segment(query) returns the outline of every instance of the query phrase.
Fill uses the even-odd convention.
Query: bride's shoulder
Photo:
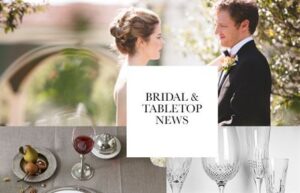
[[[116,89],[117,93],[120,94],[126,93],[127,87],[127,82],[126,81],[122,81],[124,82],[120,83]]]
[[[125,91],[126,92],[127,81],[126,66],[127,68],[126,64],[124,64],[120,67],[118,75],[114,88],[114,97],[116,100],[117,95],[124,95]]]
[[[124,97],[126,95],[127,85],[127,83],[125,79],[120,80],[120,78],[116,83],[114,89],[114,95],[115,101],[117,98]]]

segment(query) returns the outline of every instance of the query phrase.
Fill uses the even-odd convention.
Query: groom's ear
[[[249,25],[250,23],[248,19],[246,19],[240,23],[240,28],[241,28],[243,32],[249,32]]]

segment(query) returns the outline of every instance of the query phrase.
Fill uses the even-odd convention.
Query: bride
[[[116,106],[116,122],[117,126],[126,126],[126,70],[127,66],[145,66],[149,60],[158,60],[160,57],[160,52],[163,46],[163,42],[161,32],[161,23],[158,15],[151,11],[146,9],[138,8],[130,8],[122,11],[120,13],[114,20],[110,28],[110,33],[115,39],[115,46],[116,48],[124,59],[121,63],[121,68],[115,85],[114,92],[114,98]]]

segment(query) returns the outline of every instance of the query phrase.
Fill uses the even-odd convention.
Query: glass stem
[[[225,185],[226,184],[221,184],[223,185],[218,185],[219,191],[219,193],[224,193]]]
[[[218,186],[219,190],[219,193],[224,193],[224,190],[225,186]]]
[[[263,179],[261,178],[255,178],[255,182],[257,190],[258,193],[261,193],[261,187]]]
[[[218,185],[219,193],[224,193],[224,191],[226,183],[222,182],[219,182]]]
[[[174,183],[171,185],[172,193],[180,193],[182,188],[182,184],[180,183]]]
[[[81,154],[80,155],[81,163],[80,161],[81,165],[81,170],[80,173],[82,179],[84,175],[83,176],[84,172],[84,156],[85,155]]]

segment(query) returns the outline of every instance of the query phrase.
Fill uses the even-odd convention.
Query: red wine
[[[78,138],[77,136],[73,142],[73,145],[76,151],[80,154],[86,154],[90,152],[93,148],[94,142],[92,138],[87,136],[78,136]]]

